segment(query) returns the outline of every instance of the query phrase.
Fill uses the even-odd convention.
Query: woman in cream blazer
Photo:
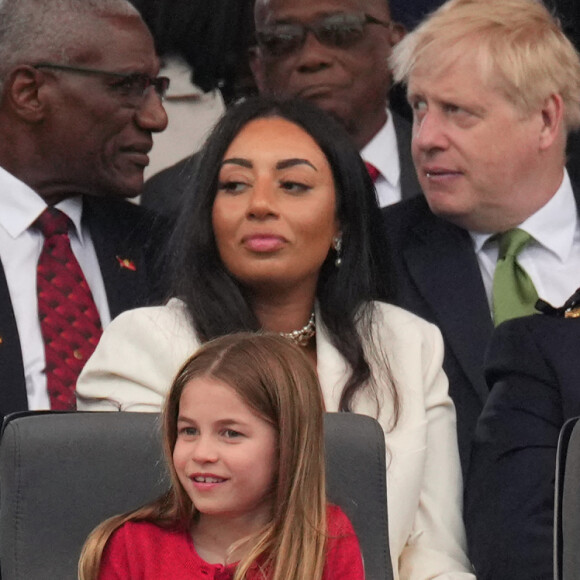
[[[396,427],[391,430],[392,407],[388,399],[382,401],[377,414],[377,402],[363,393],[356,400],[352,411],[376,417],[385,431],[387,451],[387,484],[390,551],[396,579],[415,580],[440,579],[473,580],[466,554],[461,509],[461,478],[456,439],[454,407],[448,393],[447,379],[442,369],[443,346],[440,334],[436,327],[397,307],[377,302],[373,341],[389,346],[387,354],[393,379],[401,388],[401,412]],[[79,409],[88,410],[160,411],[167,391],[181,365],[200,345],[184,305],[179,299],[172,299],[166,306],[145,308],[124,312],[110,324],[78,381]],[[344,359],[330,341],[323,324],[318,321],[316,339],[317,369],[327,411],[337,411],[339,398],[349,371]],[[380,383],[381,368],[372,368]]]
[[[177,370],[202,342],[237,330],[280,332],[299,343],[317,368],[327,410],[357,412],[377,417],[384,429],[387,448],[390,549],[396,578],[407,580],[473,580],[466,554],[462,516],[462,489],[455,428],[455,413],[442,367],[443,347],[438,329],[401,309],[373,300],[389,297],[387,279],[390,273],[381,220],[373,186],[360,157],[343,129],[316,109],[305,104],[258,99],[230,108],[202,150],[194,191],[177,224],[173,249],[173,298],[167,305],[127,312],[110,324],[78,382],[79,408],[157,412]]]

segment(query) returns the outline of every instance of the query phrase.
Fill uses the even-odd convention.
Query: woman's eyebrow
[[[304,164],[309,166],[317,172],[317,169],[311,162],[305,159],[295,158],[288,159],[279,161],[276,165],[276,169],[284,169],[298,165]]]
[[[239,165],[240,166],[247,168],[252,168],[253,166],[252,162],[250,160],[242,158],[231,158],[223,161],[221,165],[223,166],[227,164]]]
[[[277,170],[281,170],[299,165],[307,165],[313,169],[313,170],[318,171],[316,167],[309,161],[305,159],[297,158],[291,158],[277,162],[276,167]],[[253,169],[253,164],[250,160],[243,158],[231,158],[223,161],[221,165],[223,166],[227,164],[238,165],[245,168]]]

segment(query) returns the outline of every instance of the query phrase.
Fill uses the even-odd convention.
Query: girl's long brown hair
[[[250,408],[278,430],[278,469],[273,498],[272,519],[259,533],[251,538],[252,546],[237,567],[234,580],[243,580],[252,564],[259,561],[267,580],[321,580],[325,561],[326,513],[323,425],[323,401],[316,373],[311,363],[300,349],[278,335],[239,333],[209,341],[185,363],[178,373],[166,400],[163,413],[163,443],[171,477],[171,488],[164,496],[134,511],[108,519],[93,531],[84,545],[79,564],[79,580],[97,580],[103,552],[110,537],[120,526],[129,521],[147,521],[166,528],[190,529],[197,511],[179,481],[171,459],[177,436],[177,421],[181,393],[191,379],[206,376],[231,386]]]

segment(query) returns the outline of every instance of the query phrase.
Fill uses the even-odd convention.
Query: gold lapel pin
[[[120,256],[116,256],[116,258],[121,268],[123,268],[132,271],[136,271],[137,269],[135,263],[131,260],[127,258],[121,258]]]

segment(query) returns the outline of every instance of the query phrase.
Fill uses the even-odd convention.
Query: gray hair
[[[82,45],[86,32],[82,25],[92,18],[109,17],[140,17],[137,9],[126,0],[0,0],[0,95],[8,74],[16,65],[53,59],[66,65],[71,62],[73,47],[77,48]]]

